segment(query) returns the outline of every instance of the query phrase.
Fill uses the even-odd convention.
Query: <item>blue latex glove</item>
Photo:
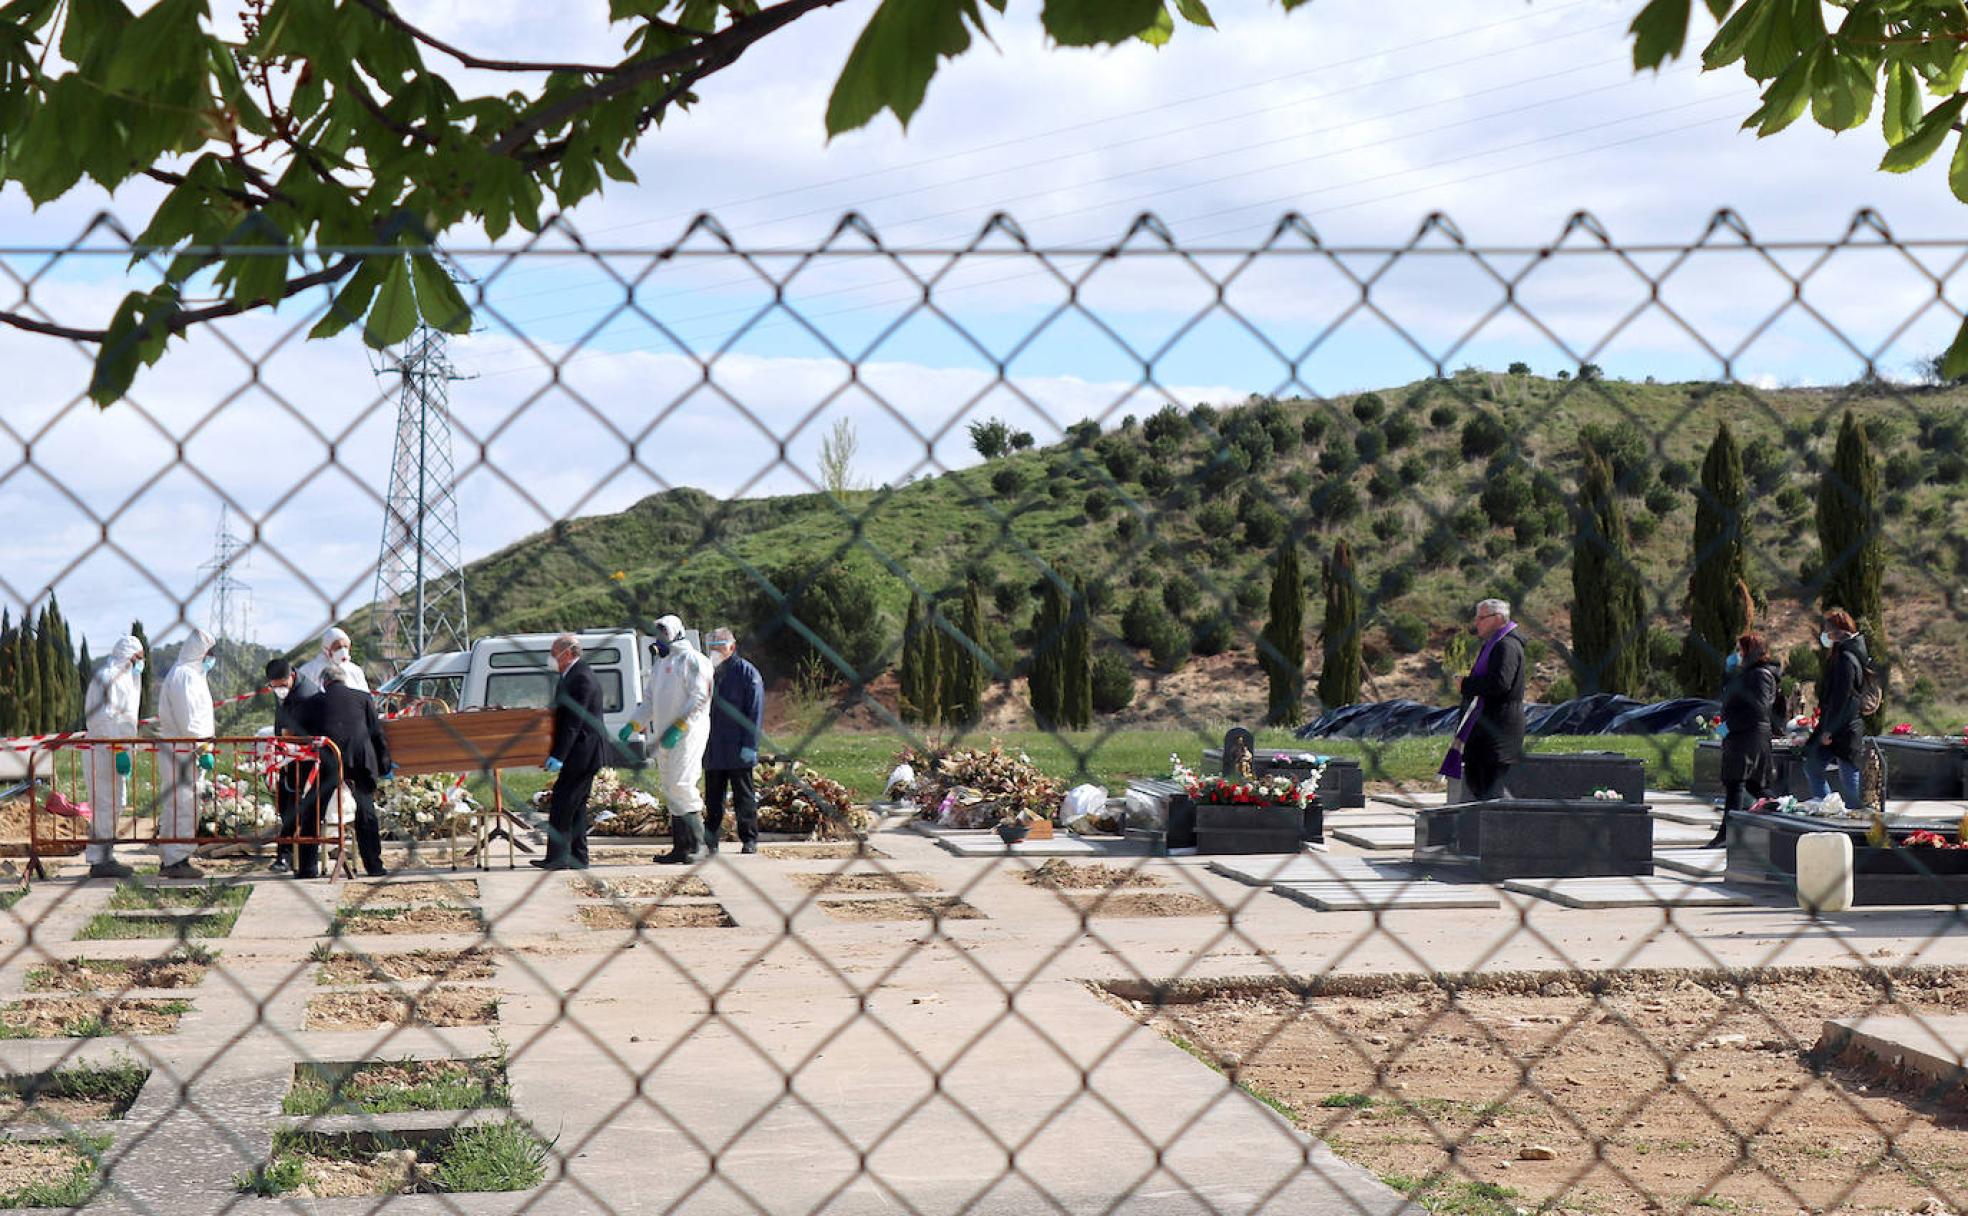
[[[215,760],[212,754],[208,752],[201,752],[197,758],[197,768],[210,773],[215,767]]]
[[[393,763],[381,776],[381,780],[390,781],[395,779],[397,770]]]
[[[114,766],[117,774],[126,776],[131,773],[133,766],[129,753],[118,749],[114,755]]]
[[[558,773],[564,767],[562,761],[555,757],[549,757],[544,766],[546,772],[550,774]]]
[[[739,757],[742,763],[748,766],[756,764],[758,759],[758,753],[756,748],[747,747],[739,749]]]
[[[673,725],[665,730],[660,740],[660,745],[667,750],[673,748],[680,742],[683,733],[680,727]]]

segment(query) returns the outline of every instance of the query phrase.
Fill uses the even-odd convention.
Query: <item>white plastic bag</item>
[[[1060,821],[1069,831],[1079,834],[1094,832],[1110,832],[1115,830],[1114,817],[1107,815],[1107,793],[1104,788],[1089,783],[1075,787],[1066,794],[1063,801]]]
[[[906,763],[897,765],[890,775],[884,788],[883,797],[890,798],[899,790],[906,791],[913,786],[915,779],[913,767]]]

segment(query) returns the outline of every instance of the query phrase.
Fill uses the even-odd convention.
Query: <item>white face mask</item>
[[[288,698],[292,688],[288,686],[276,686],[271,690],[276,699],[282,701]]]
[[[1829,632],[1821,631],[1820,636],[1820,641],[1822,646],[1827,649],[1832,647],[1834,643],[1832,637]]]

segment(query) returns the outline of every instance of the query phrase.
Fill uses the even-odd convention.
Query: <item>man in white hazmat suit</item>
[[[215,641],[210,633],[194,628],[180,650],[176,663],[165,678],[159,693],[159,731],[161,738],[209,738],[216,732],[213,703],[206,675],[216,661],[211,653]],[[197,824],[197,784],[201,773],[213,770],[214,759],[209,745],[183,743],[167,747],[160,758],[159,836],[189,838],[195,835]],[[190,860],[193,844],[167,844],[160,846],[162,878],[200,878],[204,875]]]
[[[85,692],[85,717],[87,733],[94,739],[128,739],[137,737],[144,653],[142,640],[128,634],[117,641],[110,657],[97,667]],[[92,814],[89,843],[86,853],[91,878],[125,879],[133,876],[134,870],[114,859],[112,843],[119,817],[129,813],[127,777],[134,765],[130,751],[99,744],[88,750],[86,775]]]
[[[709,741],[713,667],[710,658],[692,647],[680,618],[669,614],[656,621],[652,650],[656,653],[647,675],[636,718],[622,734],[644,728],[651,739],[658,765],[661,793],[672,819],[672,853],[655,857],[658,864],[696,864],[709,856],[703,820],[704,802],[699,788],[705,751]]]
[[[344,672],[346,687],[366,693],[369,689],[362,668],[350,658],[351,646],[349,635],[342,629],[332,626],[321,635],[319,656],[301,665],[296,672],[300,688],[299,696],[306,697],[317,696],[323,691],[322,670],[332,662]]]

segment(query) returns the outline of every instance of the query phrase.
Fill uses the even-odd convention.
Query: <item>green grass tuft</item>
[[[1521,1193],[1514,1189],[1476,1181],[1453,1181],[1441,1178],[1419,1178],[1397,1174],[1382,1175],[1382,1181],[1437,1216],[1514,1216]]]
[[[239,911],[235,909],[203,915],[182,916],[154,915],[120,916],[110,912],[99,913],[88,921],[76,935],[76,940],[83,941],[171,938],[180,939],[221,937],[229,935],[237,921]]]
[[[251,885],[211,880],[202,885],[158,886],[137,882],[123,882],[112,893],[106,906],[114,910],[231,909],[236,910],[243,906],[251,894]]]
[[[112,1143],[111,1137],[74,1134],[62,1138],[61,1142],[72,1148],[79,1156],[69,1174],[55,1180],[29,1183],[8,1191],[0,1191],[0,1209],[27,1208],[78,1208],[95,1194],[99,1185],[100,1156]]]
[[[421,1061],[409,1060],[369,1063],[340,1078],[329,1078],[312,1071],[301,1071],[283,1101],[282,1113],[299,1116],[354,1113],[385,1114],[419,1111],[464,1110],[511,1105],[503,1058],[484,1060]],[[414,1068],[421,1064],[455,1065],[440,1075],[411,1084],[365,1084],[365,1077],[390,1068]]]
[[[0,1084],[25,1101],[54,1098],[103,1101],[124,1107],[135,1100],[149,1076],[149,1069],[128,1059],[119,1059],[116,1063],[105,1065],[76,1065],[42,1073],[8,1077]]]
[[[1374,1106],[1374,1099],[1368,1095],[1356,1093],[1335,1093],[1320,1100],[1319,1107],[1329,1109],[1365,1109]]]
[[[552,1145],[541,1140],[529,1127],[515,1119],[498,1123],[482,1124],[456,1132],[438,1154],[436,1178],[442,1189],[452,1192],[494,1192],[523,1190],[539,1185],[545,1178],[545,1164]]]

